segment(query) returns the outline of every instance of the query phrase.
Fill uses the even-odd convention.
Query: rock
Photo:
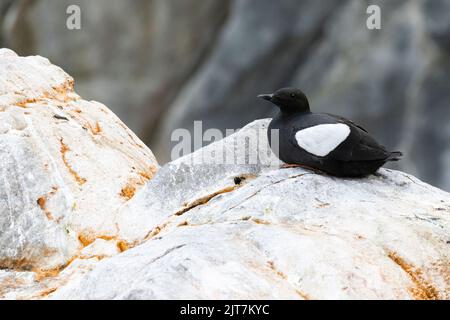
[[[353,299],[450,299],[449,263],[450,195],[400,171],[381,169],[377,175],[362,179],[345,179],[320,175],[299,168],[281,169],[279,160],[271,152],[265,135],[269,119],[255,121],[234,134],[165,165],[152,177],[158,166],[150,151],[103,105],[82,100],[72,89],[73,79],[41,57],[20,58],[8,50],[0,50],[0,115],[1,119],[0,150],[2,187],[0,191],[0,245],[4,270],[0,270],[0,298],[11,299]]]
[[[253,122],[238,133],[167,165],[123,209],[122,215],[134,220],[142,222],[142,231],[151,230],[145,242],[108,260],[104,260],[78,282],[65,285],[49,296],[58,299],[328,299],[450,299],[449,260],[450,195],[402,172],[385,169],[380,170],[378,175],[363,179],[342,179],[319,175],[298,168],[280,169],[263,163],[221,166],[215,171],[207,163],[191,164],[214,149],[217,153],[225,146],[231,148],[239,137],[259,128],[264,130],[268,120]],[[236,185],[233,177],[248,177]],[[249,156],[257,150],[248,149]]]
[[[159,166],[151,151],[105,106],[97,102],[84,100],[75,93],[73,79],[62,70],[40,56],[20,57],[10,50],[0,49],[0,267],[18,270],[50,270],[67,264],[83,248],[99,238],[120,242],[117,237],[120,226],[114,223],[113,212],[129,200],[156,171]]]
[[[267,127],[270,119],[252,122],[237,133],[184,157],[178,159],[162,167],[156,176],[146,184],[145,189],[140,192],[117,212],[116,223],[129,226],[121,229],[120,238],[126,241],[147,238],[157,233],[164,227],[166,220],[176,212],[176,215],[180,215],[184,212],[203,203],[208,202],[210,198],[233,191],[256,177],[260,172],[280,167],[281,161],[275,157],[267,143]]]

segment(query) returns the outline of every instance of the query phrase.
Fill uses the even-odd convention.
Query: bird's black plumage
[[[334,176],[349,177],[362,177],[373,173],[388,161],[397,161],[402,156],[401,152],[389,152],[381,145],[362,127],[345,118],[325,113],[311,113],[307,98],[303,92],[294,88],[283,88],[270,95],[261,95],[257,97],[270,101],[281,109],[277,116],[272,119],[268,129],[269,143],[273,143],[272,134],[274,129],[279,130],[278,152],[277,156],[287,164],[301,165],[320,170]]]

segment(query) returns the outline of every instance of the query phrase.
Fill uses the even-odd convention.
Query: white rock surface
[[[41,269],[46,270],[59,267],[67,263],[83,248],[98,238],[120,241],[117,237],[121,225],[114,224],[113,212],[131,198],[134,194],[157,170],[157,163],[151,151],[105,106],[97,102],[84,100],[74,92],[74,80],[61,69],[53,65],[46,59],[38,56],[20,57],[9,49],[0,49],[0,267],[21,270]]]
[[[141,239],[149,235],[149,231],[156,232],[165,221],[176,212],[179,214],[188,209],[204,202],[215,195],[232,191],[236,188],[235,177],[244,182],[255,177],[261,172],[279,168],[282,163],[279,159],[275,157],[267,143],[267,128],[269,119],[252,122],[241,129],[238,134],[234,134],[163,166],[155,177],[130,201],[117,211],[116,222],[123,226],[120,231],[120,239],[131,242],[135,239]]]
[[[78,281],[64,285],[48,297],[68,299],[96,299],[237,298],[248,299],[271,298],[304,299],[450,299],[449,263],[450,247],[450,195],[401,172],[381,169],[380,175],[364,179],[341,179],[319,175],[300,169],[280,169],[262,163],[220,166],[204,164],[191,165],[213,151],[233,147],[241,136],[266,128],[268,120],[254,122],[236,134],[167,165],[119,212],[119,216],[128,217],[130,224],[136,226],[131,238],[143,238],[142,232],[147,231],[146,242],[108,260],[104,259],[88,274]],[[235,184],[234,177],[246,177],[239,185]],[[246,159],[258,150],[248,149]]]
[[[215,196],[206,203],[195,207],[179,216],[170,215],[157,231],[143,244],[110,259],[100,262],[94,270],[74,285],[69,284],[54,293],[52,298],[77,299],[159,299],[220,298],[263,299],[267,298],[308,299],[450,299],[449,264],[450,195],[403,173],[389,170],[381,170],[380,175],[361,180],[339,179],[319,175],[299,169],[279,169],[262,173],[255,179],[233,191]]]
[[[361,179],[341,179],[319,175],[299,168],[279,169],[280,162],[267,151],[267,139],[258,139],[258,144],[241,144],[243,136],[257,136],[267,128],[268,120],[255,121],[236,134],[166,165],[127,203],[119,194],[125,180],[122,166],[144,163],[157,166],[149,150],[144,147],[135,149],[128,135],[116,128],[109,144],[91,130],[79,130],[79,123],[112,122],[108,112],[82,122],[72,111],[72,104],[88,103],[72,98],[60,109],[53,104],[60,99],[51,98],[48,103],[26,104],[24,111],[10,101],[4,112],[9,115],[15,110],[24,119],[20,112],[40,113],[39,132],[47,133],[50,126],[54,133],[45,135],[46,143],[36,143],[37,136],[28,123],[23,130],[10,129],[0,137],[4,190],[16,190],[1,196],[2,202],[0,243],[2,255],[19,240],[26,239],[27,250],[19,251],[25,259],[41,242],[45,248],[53,248],[56,254],[64,255],[71,242],[76,251],[66,265],[54,270],[23,271],[19,268],[0,270],[0,297],[7,299],[172,299],[259,298],[282,299],[450,299],[450,195],[402,172],[382,169],[377,176]],[[51,199],[69,211],[49,209],[50,213],[81,234],[85,229],[96,235],[80,245],[73,233],[64,234],[56,221],[49,219],[36,205],[35,194],[40,194],[62,179],[65,192],[56,192]],[[66,153],[71,169],[87,181],[80,185],[66,165],[59,148],[53,146],[61,134],[74,154]],[[233,150],[242,161],[237,164],[218,164],[224,150]],[[110,159],[110,170],[94,172],[100,159]],[[63,113],[70,121],[54,122],[51,111]],[[33,256],[36,265],[49,262],[47,256],[40,253]],[[0,56],[21,60],[9,51],[0,51]],[[84,205],[71,207],[66,194]],[[22,201],[22,206],[10,206],[13,195]],[[44,174],[41,165],[48,162],[52,169]],[[10,91],[2,91],[1,99],[9,99]],[[102,108],[98,104],[89,103],[91,109]],[[94,184],[90,189],[84,189],[88,183]],[[6,172],[19,172],[12,177]],[[95,151],[103,155],[94,158]]]

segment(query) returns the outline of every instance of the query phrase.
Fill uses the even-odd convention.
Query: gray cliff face
[[[105,102],[152,147],[161,162],[169,161],[170,135],[174,128],[192,128],[193,120],[204,120],[203,128],[238,128],[255,119],[272,116],[274,111],[269,105],[256,100],[255,96],[288,85],[300,87],[306,92],[315,111],[331,112],[351,118],[363,125],[389,148],[402,150],[407,156],[395,168],[404,170],[442,188],[450,190],[450,92],[448,88],[450,69],[450,4],[447,0],[347,1],[298,0],[166,1],[78,1],[83,11],[83,28],[77,32],[64,29],[66,15],[61,14],[72,1],[38,0],[21,7],[21,2],[2,0],[0,4],[1,44],[25,54],[41,54],[60,65],[77,79],[77,90],[84,96]],[[368,4],[377,4],[382,8],[381,30],[367,30],[366,25]]]

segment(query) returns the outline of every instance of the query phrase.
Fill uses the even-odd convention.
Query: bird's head
[[[276,91],[272,94],[266,94],[258,95],[257,97],[271,102],[279,107],[282,113],[299,113],[310,112],[310,109],[307,97],[301,90],[294,88],[283,88]]]

